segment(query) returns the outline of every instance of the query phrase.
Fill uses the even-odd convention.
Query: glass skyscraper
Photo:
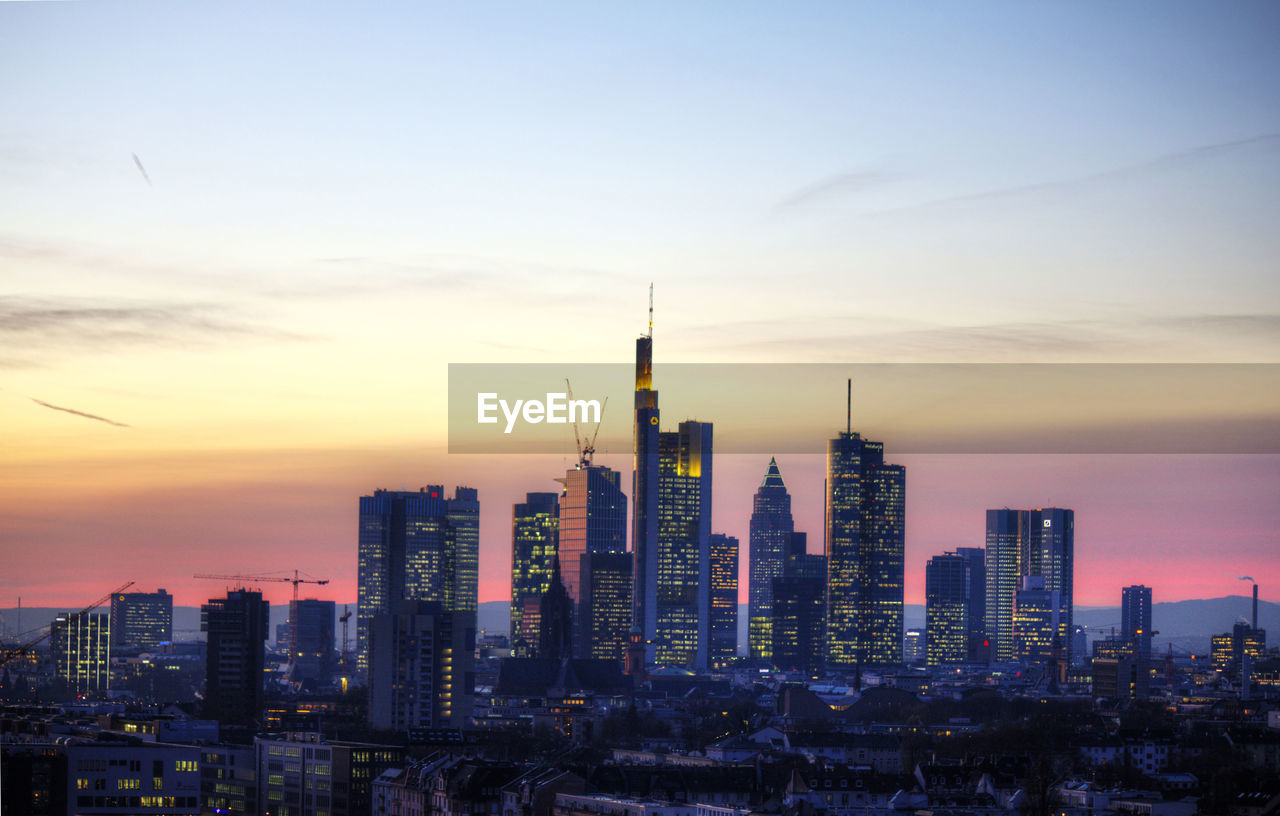
[[[564,486],[559,502],[559,559],[561,576],[575,613],[573,655],[582,658],[606,653],[612,659],[621,660],[625,636],[630,627],[631,588],[622,593],[618,580],[632,581],[631,569],[620,572],[619,558],[626,559],[627,499],[621,488],[621,474],[607,467],[590,464],[590,453],[584,451],[578,465],[559,480]],[[627,619],[615,631],[602,627],[602,621],[619,622],[620,615]],[[614,559],[587,557],[615,555]],[[603,570],[600,575],[591,575],[593,569]]]
[[[445,499],[443,486],[432,485],[413,492],[376,490],[374,495],[359,498],[357,668],[362,675],[368,671],[369,627],[374,615],[390,612],[400,600],[434,601],[450,612],[473,612],[477,611],[479,522],[478,494],[474,488],[456,487],[453,499]]]
[[[1150,586],[1134,585],[1122,588],[1121,623],[1121,635],[1132,644],[1138,657],[1149,660],[1151,654],[1152,610],[1152,592]]]
[[[510,635],[513,649],[523,657],[522,650],[536,649],[536,644],[521,642],[522,622],[525,605],[529,599],[539,599],[549,588],[553,561],[558,554],[559,496],[551,492],[532,492],[526,494],[526,502],[513,504],[512,535],[512,577],[510,619]]]
[[[739,541],[736,537],[719,534],[711,534],[709,543],[710,563],[710,589],[709,658],[712,663],[734,658],[737,654],[738,636],[738,605]]]
[[[925,585],[926,607],[925,665],[934,666],[963,662],[968,659],[969,643],[969,612],[971,603],[968,559],[956,553],[948,553],[932,557],[927,564]]]
[[[825,556],[804,553],[804,534],[795,534],[791,545],[793,553],[785,559],[782,574],[772,580],[770,627],[772,663],[780,669],[815,673],[822,667],[825,624],[827,565]]]
[[[751,658],[766,661],[772,660],[773,583],[775,579],[781,577],[786,559],[789,555],[794,524],[791,508],[791,499],[779,470],[775,458],[771,458],[765,474],[753,498],[753,511],[749,526],[749,542],[748,653]]]
[[[1051,508],[1028,510],[1007,509],[987,510],[986,537],[986,609],[987,633],[994,661],[1007,661],[1016,658],[1013,618],[1017,594],[1025,577],[1043,577],[1045,591],[1053,593],[1057,604],[1054,617],[1056,628],[1055,635],[1068,658],[1072,647],[1073,617],[1074,515],[1071,509]]]
[[[829,442],[826,485],[827,627],[827,664],[829,668],[897,664],[902,662],[905,522],[905,467],[884,463],[883,443],[870,441],[847,429]]]

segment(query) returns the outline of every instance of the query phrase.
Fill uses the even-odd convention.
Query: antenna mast
[[[653,301],[654,286],[651,281],[649,296],[649,312],[648,337],[651,339],[653,335],[653,314],[654,310]]]
[[[847,404],[846,427],[846,433],[851,435],[851,377],[847,381]]]

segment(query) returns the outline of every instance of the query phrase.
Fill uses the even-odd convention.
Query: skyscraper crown
[[[776,458],[771,457],[766,473],[759,487],[776,487],[785,489],[785,485],[776,462]]]

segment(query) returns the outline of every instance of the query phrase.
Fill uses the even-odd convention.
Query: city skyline
[[[443,482],[480,490],[481,600],[506,599],[509,508],[529,491],[550,491],[575,458],[567,432],[563,457],[448,456],[444,429],[448,362],[628,362],[645,323],[643,291],[655,281],[661,362],[1278,362],[1280,167],[1280,61],[1271,38],[1280,14],[1272,4],[1243,3],[1232,13],[1187,2],[1149,8],[816,6],[806,15],[765,7],[654,7],[625,21],[602,9],[495,7],[490,13],[429,5],[388,13],[319,2],[300,15],[281,8],[140,3],[123,7],[54,3],[0,3],[11,114],[0,128],[0,171],[11,194],[0,201],[0,549],[7,559],[0,604],[78,607],[127,579],[169,590],[181,606],[208,600],[193,574],[303,570],[332,580],[323,597],[354,601],[349,497]],[[922,604],[924,563],[933,554],[983,542],[982,511],[995,507],[1074,507],[1079,519],[1076,604],[1113,604],[1119,586],[1151,584],[1168,600],[1239,593],[1239,574],[1255,575],[1266,598],[1280,581],[1275,549],[1280,456],[953,457],[898,454],[909,475],[905,599]],[[747,541],[750,499],[768,457],[717,457],[712,529]],[[777,454],[813,553],[821,548],[822,458]],[[597,461],[620,472],[629,498],[630,451],[599,451]],[[855,406],[855,427],[870,438],[894,442]],[[695,415],[676,393],[663,394],[668,417]],[[811,400],[838,403],[843,382]]]

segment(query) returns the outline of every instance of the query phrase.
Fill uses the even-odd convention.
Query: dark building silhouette
[[[443,486],[432,485],[415,492],[375,491],[374,495],[359,498],[357,649],[357,670],[362,673],[368,672],[368,628],[374,615],[389,611],[401,600],[438,601],[446,611],[476,612],[478,584],[479,509],[477,490],[458,486],[452,499],[446,499]]]
[[[985,628],[986,608],[986,584],[985,551],[982,547],[964,547],[955,549],[955,554],[966,559],[968,580],[967,651],[967,660],[986,662],[990,660],[990,650]]]
[[[400,601],[393,612],[376,615],[372,623],[369,682],[369,721],[372,728],[403,733],[410,729],[460,728],[468,722],[473,704],[476,613],[472,611],[450,611],[437,601]]]
[[[863,438],[848,427],[828,444],[826,493],[827,619],[827,668],[898,664],[902,662],[903,632],[905,518],[905,467],[884,463],[884,444]]]
[[[969,559],[956,553],[947,553],[931,557],[926,566],[925,594],[926,600],[925,664],[935,666],[962,662],[968,659],[970,595]]]
[[[553,563],[552,579],[548,590],[543,596],[540,603],[539,626],[540,639],[537,657],[556,660],[572,657],[573,645],[573,603],[563,583],[558,558]]]
[[[117,652],[154,650],[172,641],[173,599],[163,588],[154,593],[118,593],[111,597],[110,610],[111,650]]]
[[[782,576],[794,528],[790,497],[775,460],[771,458],[765,474],[753,498],[753,510],[749,526],[748,653],[751,658],[768,661],[772,659],[772,639],[771,624],[773,617],[773,580]]]
[[[334,624],[336,608],[335,602],[311,599],[290,601],[289,626],[289,640],[290,662],[293,667],[292,680],[304,683],[312,687],[321,687],[331,683],[336,665]]]
[[[228,592],[225,598],[211,599],[201,609],[201,630],[207,632],[206,683],[203,713],[205,717],[218,720],[222,726],[253,727],[260,719],[263,711],[265,646],[268,635],[269,604],[263,600],[261,592],[237,589]]]
[[[709,659],[713,662],[735,658],[737,653],[738,625],[738,602],[739,540],[735,537],[719,534],[711,534],[709,541],[710,569],[710,590]]]
[[[520,656],[537,647],[535,643],[528,643],[523,638],[522,618],[526,603],[530,599],[539,600],[549,588],[553,561],[558,554],[559,502],[558,494],[549,492],[532,492],[526,494],[526,501],[513,505],[512,538],[512,580],[510,618],[510,630],[513,648]]]
[[[774,579],[771,593],[770,650],[772,663],[780,669],[817,673],[823,664],[826,616],[826,587],[827,565],[825,556],[804,553],[804,534],[793,534],[792,553],[784,563],[783,573]]]
[[[1146,659],[1151,658],[1152,616],[1152,588],[1141,585],[1133,585],[1122,589],[1121,620],[1121,635],[1133,644],[1134,652],[1137,656]]]

